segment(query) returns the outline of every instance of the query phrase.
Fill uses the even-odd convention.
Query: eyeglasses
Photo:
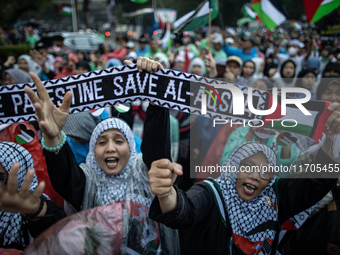
[[[1,183],[6,184],[7,183],[8,175],[5,173],[1,173],[0,171],[0,182],[3,182]]]
[[[241,161],[239,166],[239,172],[247,174],[251,174],[255,172],[259,172],[260,178],[264,180],[268,180],[272,178],[273,176],[274,175],[269,172],[265,171],[264,172],[264,168],[259,166],[254,165],[249,162],[247,162]]]

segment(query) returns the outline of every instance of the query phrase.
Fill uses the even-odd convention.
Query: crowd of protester
[[[43,247],[40,252],[50,249],[58,254],[56,244],[49,239],[56,233],[65,236],[69,244],[79,244],[79,237],[72,237],[75,232],[81,233],[94,250],[102,240],[109,253],[136,254],[193,254],[239,254],[253,251],[248,240],[257,243],[256,254],[262,250],[263,254],[298,254],[290,243],[306,241],[297,237],[298,227],[289,224],[292,217],[311,208],[314,216],[335,201],[339,205],[337,179],[286,179],[288,173],[278,173],[279,179],[257,173],[231,178],[217,178],[216,182],[202,181],[211,175],[203,174],[191,179],[190,173],[194,164],[202,166],[230,164],[235,166],[264,164],[289,166],[298,161],[323,165],[340,163],[326,145],[332,144],[334,137],[328,133],[325,145],[316,152],[306,155],[299,144],[277,145],[277,131],[269,138],[262,138],[258,128],[237,125],[213,127],[211,119],[159,107],[143,101],[125,105],[127,109],[124,113],[117,111],[116,106],[108,107],[98,116],[86,112],[68,115],[71,95],[66,92],[61,108],[54,107],[41,81],[60,78],[133,63],[149,72],[162,68],[185,72],[216,79],[269,92],[274,88],[295,87],[304,88],[310,91],[312,100],[329,101],[334,111],[327,121],[333,131],[339,134],[340,102],[340,42],[338,38],[324,39],[315,31],[309,29],[272,31],[213,27],[211,36],[201,31],[174,36],[170,42],[162,43],[162,38],[148,38],[142,35],[137,42],[120,33],[115,38],[117,46],[113,49],[110,44],[101,44],[96,51],[73,51],[65,46],[61,35],[53,37],[53,46],[46,46],[40,37],[42,31],[28,27],[18,31],[0,29],[0,45],[29,44],[32,48],[29,53],[18,57],[9,56],[0,63],[1,85],[7,85],[34,82],[39,89],[39,97],[29,88],[25,90],[35,107],[38,121],[0,126],[0,204],[0,253],[10,249],[24,250],[37,236],[41,247],[44,239],[49,240],[52,248]],[[101,206],[107,206],[116,212],[121,207],[123,227],[111,227],[98,236],[75,226],[71,233],[68,225],[86,216],[88,220],[86,227],[92,231],[93,224],[114,224],[100,219],[94,213],[109,214]],[[32,139],[28,142],[17,140],[16,131],[32,130]],[[211,190],[211,186],[221,187],[221,208],[215,206],[216,195]],[[141,221],[125,218],[122,208],[127,208],[131,215],[139,211]],[[110,242],[104,238],[110,231],[118,235]],[[34,248],[39,252],[39,244],[27,250],[27,254],[34,254]],[[68,251],[64,248],[65,254],[72,254],[79,246],[75,245]],[[282,238],[280,230],[294,230],[288,235]],[[325,248],[314,243],[316,254]],[[290,97],[305,98],[303,93],[294,93]],[[263,200],[276,205],[268,209]],[[258,229],[250,235],[246,229]],[[270,239],[269,252],[264,248]],[[44,231],[52,225],[53,232]],[[114,151],[109,158],[106,151]],[[296,250],[301,252],[304,243]],[[76,213],[82,217],[71,218]],[[156,235],[151,237],[150,231]]]

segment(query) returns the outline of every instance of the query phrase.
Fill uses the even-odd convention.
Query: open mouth
[[[120,160],[114,157],[109,157],[111,158],[106,158],[105,161],[108,167],[108,168],[113,169],[118,165],[118,161]]]
[[[247,183],[245,183],[244,185],[243,183],[243,188],[245,193],[249,195],[253,195],[255,191],[257,188],[257,187],[251,184]]]

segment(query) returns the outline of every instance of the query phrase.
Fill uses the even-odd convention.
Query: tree
[[[48,0],[37,0],[33,1],[29,0],[1,0],[0,17],[0,23],[4,28],[8,28],[25,14],[32,11],[36,12],[37,14],[42,13],[45,9],[50,3],[50,1]]]
[[[305,15],[305,10],[303,5],[303,1],[301,0],[298,1],[294,0],[282,0],[282,2],[286,7],[289,14],[288,20],[289,19],[301,19],[302,15]]]
[[[90,7],[89,9],[90,5],[90,0],[84,0],[83,5],[84,17],[84,21],[87,28],[90,28]]]

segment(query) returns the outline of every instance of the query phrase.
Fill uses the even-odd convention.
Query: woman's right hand
[[[62,138],[61,131],[68,118],[69,110],[72,100],[72,92],[68,91],[64,96],[62,104],[59,108],[56,108],[51,100],[47,91],[43,84],[39,78],[35,73],[31,72],[30,71],[30,75],[34,82],[37,89],[38,97],[31,88],[25,87],[25,92],[29,97],[35,108],[38,122],[39,126],[42,131],[45,140],[45,144],[50,147],[54,147],[61,143]]]

